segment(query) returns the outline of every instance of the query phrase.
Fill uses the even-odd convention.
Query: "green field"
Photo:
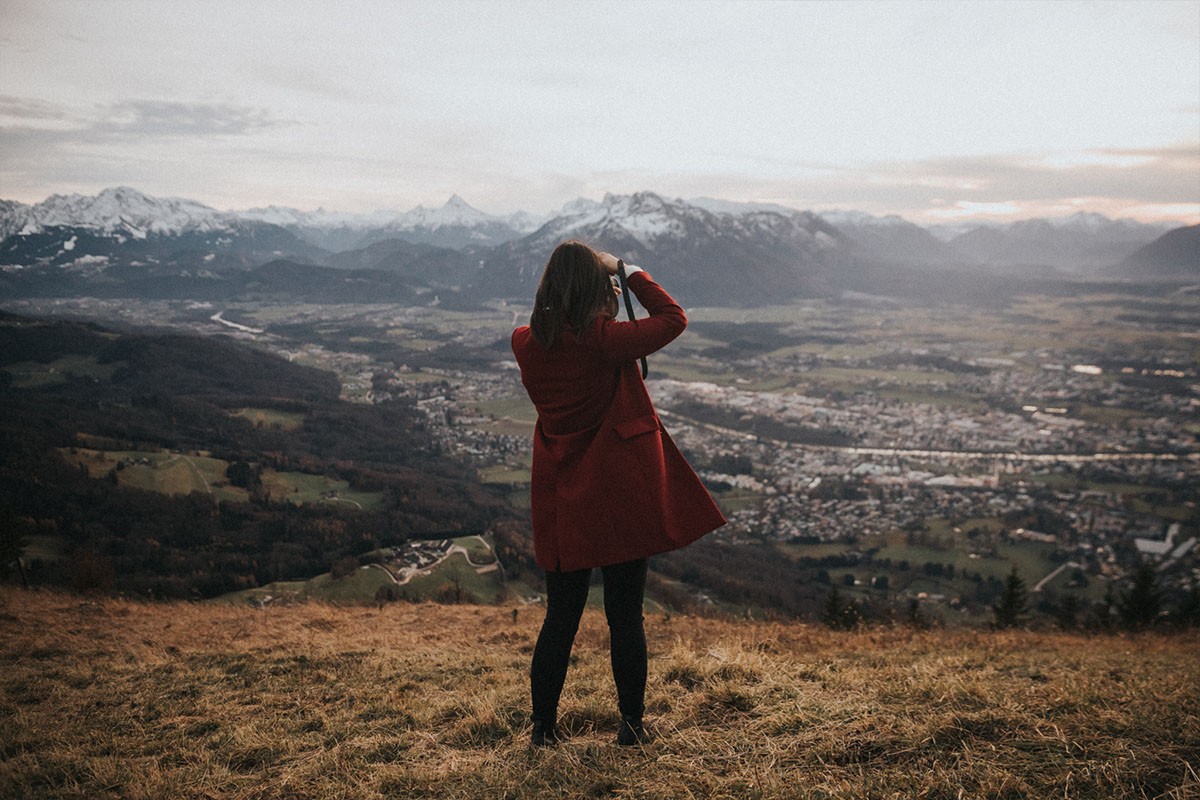
[[[245,502],[249,496],[245,489],[229,485],[226,478],[227,461],[197,454],[181,454],[162,451],[107,451],[78,448],[60,449],[67,462],[84,466],[92,478],[102,478],[115,473],[119,486],[175,495],[185,495],[195,492],[209,495],[219,501]]]
[[[671,360],[665,357],[657,359],[651,356],[650,368],[652,377],[664,377],[684,382],[708,382],[724,385],[731,384],[736,378],[741,376],[723,367],[709,364],[699,360]]]
[[[256,427],[271,428],[287,431],[295,430],[302,427],[306,414],[298,412],[290,412],[273,409],[255,408],[243,408],[235,411],[231,415],[250,420]]]
[[[98,450],[83,448],[65,448],[60,451],[68,462],[84,466],[92,478],[102,478],[114,473],[120,486],[183,496],[197,491],[212,496],[216,501],[246,502],[250,498],[247,490],[229,484],[225,474],[230,462],[198,454],[177,454],[164,451]],[[279,472],[264,469],[261,477],[264,489],[276,500],[285,500],[297,505],[321,503],[335,505],[345,505],[364,510],[378,510],[383,502],[383,493],[352,490],[347,481],[299,472]]]
[[[496,559],[492,546],[480,535],[457,537],[451,540],[453,545],[464,548],[467,552],[470,560],[477,565],[481,565],[495,563]]]
[[[761,504],[766,495],[744,489],[735,488],[725,491],[713,491],[712,495],[723,513],[730,514],[748,508],[754,508]]]
[[[422,599],[433,598],[445,600],[457,599],[463,602],[473,602],[489,604],[499,602],[506,596],[506,588],[499,570],[479,574],[460,553],[453,553],[428,575],[418,575],[399,587],[402,596],[411,599]]]
[[[10,364],[4,367],[3,371],[13,375],[13,388],[36,388],[65,383],[68,377],[93,379],[99,381],[109,381],[118,367],[124,366],[124,362],[99,363],[94,356],[70,355],[48,363],[24,362]]]
[[[242,604],[259,602],[269,597],[291,602],[311,600],[325,602],[360,604],[372,604],[380,587],[393,586],[398,599],[456,601],[491,604],[503,600],[509,593],[503,580],[503,573],[499,568],[477,573],[477,566],[496,564],[496,557],[490,544],[482,536],[464,536],[450,540],[452,544],[464,548],[468,553],[472,564],[459,552],[452,553],[425,573],[415,575],[405,582],[397,584],[388,568],[378,564],[360,567],[347,575],[335,578],[331,573],[324,573],[307,580],[273,582],[264,586],[232,593],[216,598],[214,602]]]
[[[379,492],[364,492],[351,489],[348,482],[326,476],[295,472],[277,472],[269,469],[264,471],[261,477],[264,489],[268,491],[274,500],[285,500],[296,505],[324,503],[334,505],[346,505],[362,510],[376,510],[382,507],[384,495]]]
[[[508,418],[514,420],[532,423],[536,421],[537,413],[531,402],[525,397],[513,397],[479,402],[473,405],[479,414],[499,419]]]
[[[485,483],[513,485],[529,483],[531,477],[529,464],[520,465],[496,465],[480,470],[480,480]]]

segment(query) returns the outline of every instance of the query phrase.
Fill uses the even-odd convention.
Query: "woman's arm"
[[[628,287],[651,316],[647,318],[632,321],[604,320],[598,325],[597,346],[608,361],[627,362],[650,354],[660,349],[680,335],[687,326],[686,315],[678,303],[643,270],[628,268]]]

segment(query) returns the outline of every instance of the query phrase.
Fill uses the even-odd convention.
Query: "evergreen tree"
[[[835,583],[826,599],[825,605],[820,617],[822,623],[835,630],[852,630],[862,623],[864,616],[862,610],[855,601],[844,602],[838,588]]]
[[[920,601],[916,598],[910,598],[906,612],[906,621],[911,627],[922,630],[930,629],[931,625],[929,619],[923,614],[920,605]]]
[[[1079,622],[1078,616],[1082,608],[1082,603],[1077,595],[1072,593],[1068,593],[1063,596],[1056,613],[1056,616],[1059,626],[1065,630],[1073,630],[1078,626]]]
[[[1116,598],[1113,586],[1110,582],[1107,587],[1102,602],[1093,606],[1089,625],[1090,629],[1107,632],[1111,632],[1114,626]]]
[[[1027,610],[1027,593],[1024,580],[1019,577],[1015,564],[1006,579],[1000,597],[992,608],[995,620],[994,624],[996,628],[1003,629],[1017,626],[1022,622]]]
[[[1137,630],[1149,627],[1155,623],[1164,604],[1163,593],[1159,585],[1156,571],[1152,565],[1143,562],[1135,572],[1130,589],[1126,592],[1122,592],[1117,602],[1117,610],[1122,623],[1128,629]]]
[[[1195,584],[1181,598],[1178,606],[1172,617],[1174,624],[1181,628],[1194,627],[1200,627],[1200,584]]]
[[[29,588],[22,560],[27,541],[22,531],[23,523],[10,508],[0,509],[0,576],[7,575],[11,570],[19,573],[23,585]]]

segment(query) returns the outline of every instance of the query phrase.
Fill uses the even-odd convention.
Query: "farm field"
[[[184,454],[161,451],[118,451],[81,448],[66,448],[61,451],[68,461],[85,467],[91,477],[100,478],[115,473],[119,485],[167,494],[182,495],[198,492],[212,496],[217,501],[246,502],[249,496],[246,489],[230,485],[225,474],[230,462],[201,454]],[[261,473],[262,486],[275,500],[282,500],[298,505],[313,503],[346,504],[361,510],[372,510],[380,507],[382,496],[379,492],[364,492],[351,489],[348,482],[327,476],[267,469]]]
[[[233,416],[248,419],[258,427],[274,428],[287,431],[298,429],[303,423],[305,417],[303,413],[283,411],[275,409],[255,408],[243,408],[233,412]]]
[[[185,495],[196,492],[213,496],[217,500],[244,502],[249,498],[246,489],[229,485],[225,473],[229,462],[200,454],[184,454],[161,451],[119,451],[70,448],[61,451],[69,462],[84,466],[92,478],[102,478],[113,472],[120,486],[175,495]]]

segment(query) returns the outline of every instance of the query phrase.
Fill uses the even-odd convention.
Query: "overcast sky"
[[[546,212],[576,198],[649,189],[670,196],[766,201],[807,209],[851,208],[931,223],[992,214],[1014,219],[1088,212],[1200,223],[1200,0],[1116,2],[741,2],[635,3],[267,2],[0,0],[0,197],[36,203],[53,193],[92,192],[124,184],[154,195],[189,197],[225,210],[271,204],[353,211],[441,205],[454,192],[488,213]]]

